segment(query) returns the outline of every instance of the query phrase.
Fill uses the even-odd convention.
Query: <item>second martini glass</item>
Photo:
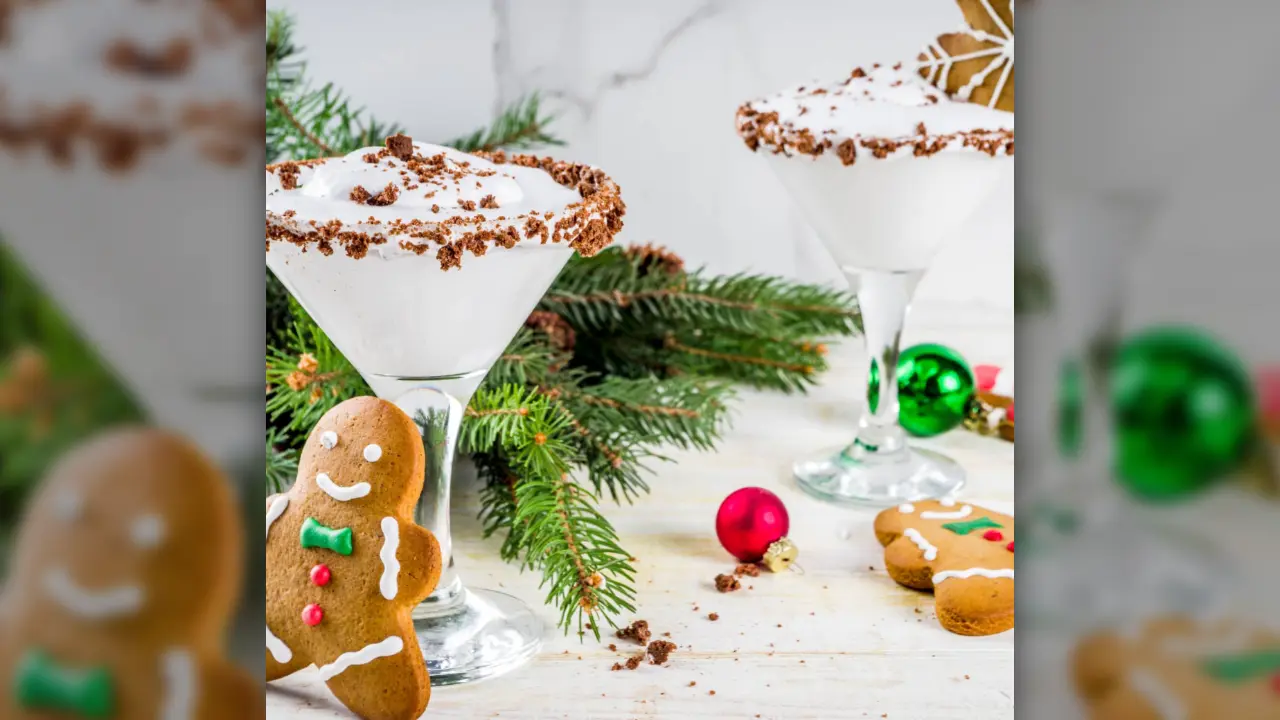
[[[441,269],[451,264],[446,251],[417,254],[413,240],[394,238],[354,255],[335,248],[329,255],[308,246],[305,236],[283,234],[308,227],[278,209],[273,217],[271,189],[268,196],[268,217],[279,229],[266,254],[269,267],[361,373],[376,394],[397,404],[422,425],[426,452],[426,477],[415,520],[437,536],[446,563],[436,591],[414,611],[414,623],[434,686],[464,683],[510,671],[538,652],[545,625],[524,602],[502,592],[465,587],[455,566],[450,523],[450,504],[456,443],[466,407],[487,373],[576,248],[593,253],[620,227],[621,204],[616,185],[594,169],[558,162],[555,181],[532,158],[519,159],[529,167],[494,162],[419,143],[414,160],[445,158],[440,172],[427,168],[421,178],[407,181],[399,201],[383,208],[363,205],[348,213],[364,230],[383,231],[392,224],[424,237],[451,226],[457,235],[476,227],[486,240],[500,239],[504,223],[541,218],[559,241],[542,244],[528,237],[508,247],[493,247],[463,261],[464,268]],[[298,172],[294,194],[279,206],[302,215],[313,206],[305,193],[323,196],[325,212],[343,212],[351,174],[379,173],[379,165],[363,159],[380,150],[368,148],[324,163],[346,164],[325,178],[317,168],[304,165],[278,174],[285,177]],[[426,206],[449,207],[449,213],[426,212],[431,223],[404,222],[405,214],[419,212],[408,193],[431,193]],[[395,213],[396,221],[377,225],[363,220],[370,213]],[[468,196],[474,184],[485,206],[500,205],[483,214]],[[400,169],[394,158],[378,161]]]
[[[823,451],[795,463],[794,474],[802,489],[832,502],[883,506],[952,494],[965,483],[962,466],[942,454],[909,445],[899,424],[896,375],[901,335],[914,291],[941,242],[968,218],[1012,165],[1012,114],[967,103],[953,103],[907,69],[879,67],[855,70],[847,80],[830,86],[802,88],[741,108],[738,129],[751,148],[771,150],[771,165],[850,282],[859,303],[866,346],[867,400],[851,444]]]

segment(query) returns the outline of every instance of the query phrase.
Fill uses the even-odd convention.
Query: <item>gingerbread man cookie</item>
[[[882,511],[873,523],[877,539],[885,548],[885,562],[889,575],[901,585],[920,590],[932,590],[936,598],[936,613],[944,629],[963,635],[989,635],[1013,629],[1015,612],[1014,575],[1015,542],[1013,517],[977,506],[949,500],[927,500],[902,505]]]
[[[298,478],[290,492],[267,499],[267,566],[266,657],[268,681],[279,679],[313,664],[336,697],[357,714],[370,720],[419,718],[429,702],[430,683],[412,623],[411,611],[433,591],[441,575],[442,555],[434,535],[412,522],[413,509],[422,491],[425,467],[424,445],[415,422],[394,404],[376,398],[362,397],[345,401],[322,416],[303,449]]]
[[[71,451],[54,468],[29,505],[13,551],[10,580],[0,603],[0,717],[8,720],[74,718],[133,720],[205,720],[265,717],[261,684],[226,661],[221,650],[239,595],[243,558],[243,527],[226,477],[192,444],[156,429],[115,430]]]
[[[1128,718],[1149,718],[1163,720],[1260,720],[1280,717],[1280,634],[1239,622],[1225,621],[1201,623],[1187,618],[1167,617],[1147,622],[1130,633],[1100,632],[1084,639],[1077,647],[1073,659],[1076,689],[1089,708],[1089,717],[1101,720]]]

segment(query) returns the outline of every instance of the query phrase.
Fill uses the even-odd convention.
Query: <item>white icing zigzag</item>
[[[917,545],[922,552],[925,560],[932,561],[936,559],[938,551],[937,547],[933,545],[926,539],[917,530],[908,528],[904,531],[904,535]]]
[[[400,570],[400,564],[397,558],[397,553],[399,542],[399,528],[398,521],[393,517],[385,517],[381,522],[381,527],[385,540],[379,555],[384,567],[380,582],[380,590],[385,599],[394,600],[398,593],[398,577]]]
[[[991,0],[979,0],[1001,33],[996,35],[972,28],[965,24],[957,31],[980,41],[992,43],[996,46],[951,57],[939,43],[933,41],[927,46],[931,58],[918,64],[920,69],[929,69],[927,81],[945,91],[950,72],[955,63],[980,58],[991,58],[986,67],[971,77],[969,81],[956,92],[956,97],[967,102],[974,91],[984,83],[989,75],[997,70],[1002,71],[988,106],[992,108],[996,106],[1014,67],[1014,32],[1003,20],[991,5]],[[1015,3],[1009,5],[1012,16]]]
[[[1013,569],[1001,569],[972,568],[964,570],[951,570],[939,572],[933,576],[932,581],[935,586],[947,579],[952,578],[966,579],[978,576],[989,578],[1005,578],[1014,579],[1015,574]]]
[[[392,636],[378,643],[369,645],[357,651],[345,653],[339,656],[334,662],[319,668],[319,673],[322,680],[326,682],[354,666],[367,664],[381,658],[393,656],[404,650],[404,641],[398,636]]]

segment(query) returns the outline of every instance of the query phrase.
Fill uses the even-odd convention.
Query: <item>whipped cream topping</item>
[[[609,242],[620,227],[624,208],[616,185],[598,169],[523,155],[471,154],[398,136],[388,139],[387,147],[366,147],[339,158],[281,163],[268,167],[266,177],[266,222],[268,242],[284,241],[305,247],[314,244],[327,256],[340,244],[348,257],[361,258],[370,253],[385,257],[434,252],[446,269],[460,264],[463,249],[479,257],[493,244],[508,248],[523,239],[537,238],[542,243],[566,243],[585,254],[593,254]]]
[[[831,149],[848,165],[865,155],[879,159],[932,155],[939,152],[982,152],[992,155],[1013,155],[1014,114],[972,103],[953,100],[919,76],[914,66],[898,64],[892,67],[877,65],[869,69],[856,69],[845,79],[836,83],[803,85],[768,98],[744,104],[738,111],[738,132],[753,151],[763,146],[786,155],[797,153],[818,156]]]
[[[580,199],[576,190],[562,186],[540,169],[500,164],[449,148],[423,143],[413,143],[414,154],[423,158],[421,162],[401,160],[379,147],[364,148],[300,171],[296,189],[285,189],[280,178],[269,172],[266,205],[268,213],[293,210],[297,221],[337,219],[345,224],[367,224],[370,218],[384,222],[415,219],[436,222],[460,218],[490,218],[560,210]],[[375,197],[390,185],[395,188],[395,200],[383,206],[359,200],[360,188]]]

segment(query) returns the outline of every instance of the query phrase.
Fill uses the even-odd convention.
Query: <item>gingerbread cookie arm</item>
[[[398,580],[395,582],[397,593],[390,598],[410,599],[414,603],[421,602],[434,591],[439,581],[442,570],[442,555],[438,541],[431,532],[415,524],[399,522],[401,558],[416,558],[411,562],[399,562]],[[390,569],[384,559],[382,585],[389,585]]]
[[[895,582],[912,589],[929,590],[933,588],[932,579],[934,572],[934,563],[937,558],[937,550],[921,536],[917,535],[913,538],[906,535],[900,535],[885,547],[885,556],[886,571]]]
[[[418,648],[411,622],[406,612],[404,626],[400,632],[359,648],[354,648],[319,668],[320,674],[336,697],[349,708],[356,709],[367,720],[411,720],[423,715],[430,698],[430,683],[424,658]]]
[[[266,652],[266,681],[271,682],[286,677],[295,673],[311,664],[308,660],[302,658],[296,654],[291,655],[289,661],[284,663],[278,662],[273,656],[272,652],[269,648]]]

